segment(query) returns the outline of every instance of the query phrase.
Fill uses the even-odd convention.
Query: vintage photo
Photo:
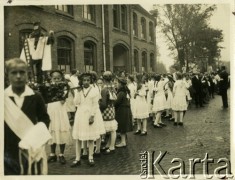
[[[234,37],[231,32],[231,18],[235,18],[231,9],[235,3],[205,4],[159,4],[153,1],[152,3],[134,4],[87,4],[21,5],[3,6],[4,16],[4,140],[4,176],[23,175],[134,175],[141,179],[155,178],[159,176],[172,179],[193,178],[199,174],[206,178],[223,178],[232,179],[235,172],[231,157],[231,122],[232,100],[231,96],[232,56],[231,44]]]

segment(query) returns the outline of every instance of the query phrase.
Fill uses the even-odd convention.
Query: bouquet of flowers
[[[68,96],[68,92],[69,88],[68,84],[64,82],[62,82],[57,84],[53,83],[49,84],[49,83],[44,84],[40,87],[40,91],[42,95],[43,96],[46,103],[49,103],[59,101],[65,100]]]

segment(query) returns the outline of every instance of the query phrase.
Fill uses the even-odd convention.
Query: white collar
[[[30,96],[35,94],[33,90],[27,85],[25,85],[25,90],[20,96],[21,97]],[[19,97],[18,95],[14,93],[12,89],[12,85],[9,86],[9,87],[5,89],[4,94],[10,97],[17,97],[15,96]]]

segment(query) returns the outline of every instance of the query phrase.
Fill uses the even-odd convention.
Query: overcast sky
[[[213,15],[210,20],[210,26],[214,28],[223,30],[224,40],[225,41],[219,44],[225,48],[221,50],[221,59],[219,60],[225,61],[229,61],[231,56],[230,55],[230,19],[231,15],[230,6],[229,4],[217,4],[217,9],[215,10]],[[170,53],[167,47],[165,42],[166,40],[162,34],[161,33],[157,33],[156,38],[157,38],[156,41],[159,47],[159,50],[161,55],[159,59],[159,60],[165,64],[168,69],[169,67],[169,66],[173,64],[173,58],[169,55]],[[148,3],[141,4],[141,6],[145,8],[147,11],[152,10],[153,5]]]

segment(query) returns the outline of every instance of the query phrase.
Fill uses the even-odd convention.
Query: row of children
[[[51,83],[43,85],[39,89],[43,95],[47,103],[47,110],[51,120],[49,128],[53,139],[50,141],[51,147],[51,152],[47,162],[53,162],[57,161],[56,150],[56,144],[60,146],[59,162],[63,164],[67,163],[64,157],[65,144],[71,143],[72,139],[75,139],[76,157],[71,167],[76,167],[80,165],[81,154],[81,150],[83,147],[83,156],[88,154],[88,162],[92,167],[94,164],[94,160],[93,156],[99,156],[101,148],[101,136],[107,133],[110,134],[104,154],[111,154],[115,152],[116,132],[117,130],[121,136],[121,143],[116,145],[116,147],[126,147],[126,133],[132,130],[132,116],[130,108],[130,101],[129,103],[130,92],[126,85],[127,85],[126,79],[118,78],[117,80],[116,89],[113,85],[112,73],[108,71],[103,74],[104,87],[102,87],[97,85],[97,77],[96,72],[84,73],[79,76],[78,86],[74,88],[68,87],[68,83],[62,82],[63,74],[59,71],[56,70],[51,72]],[[70,125],[66,107],[71,106],[72,103],[76,107],[76,111],[72,129]],[[94,142],[96,146],[94,151]],[[86,152],[88,147],[88,153]]]

